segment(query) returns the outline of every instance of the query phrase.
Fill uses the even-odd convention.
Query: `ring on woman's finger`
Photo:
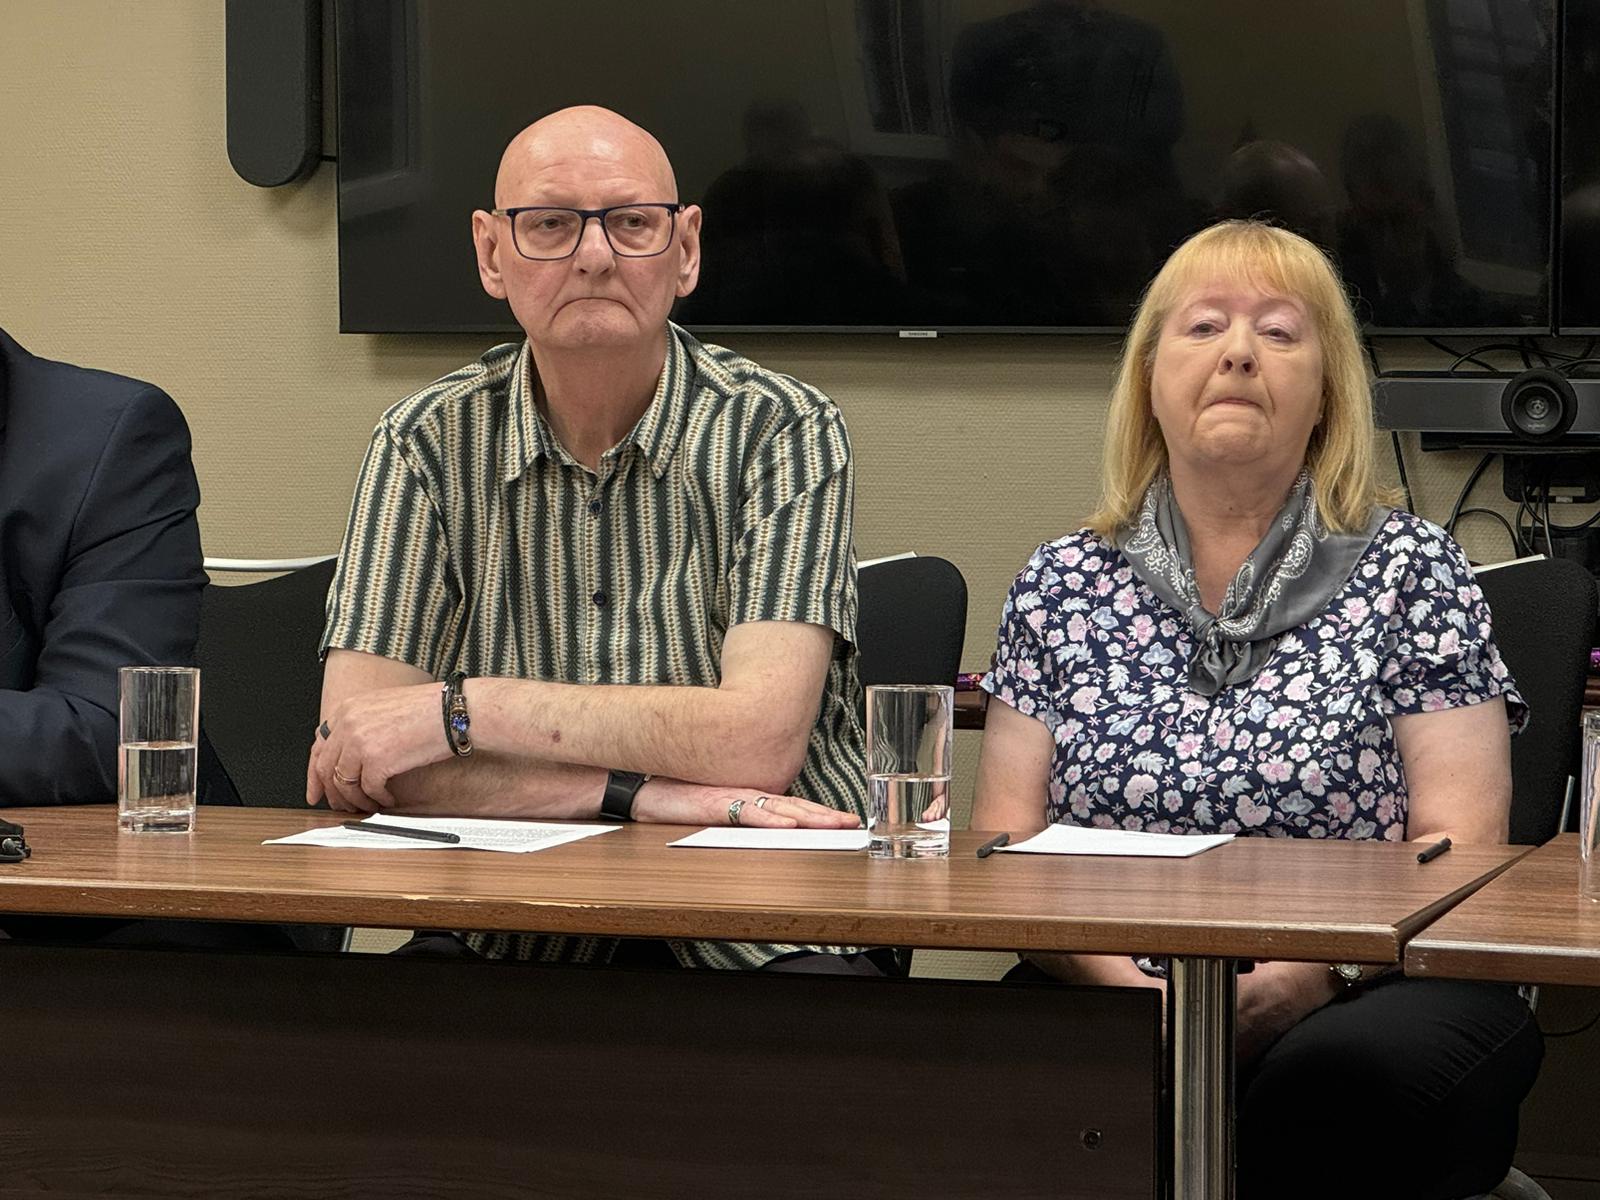
[[[359,777],[355,778],[348,778],[338,771],[336,767],[333,770],[333,776],[338,782],[345,786],[357,786],[360,782]]]
[[[331,737],[331,729],[329,723],[324,719],[319,726],[317,731],[321,738],[325,740]]]
[[[740,813],[746,802],[743,798],[732,801],[728,808],[728,821],[731,826],[736,826],[740,825]]]
[[[772,797],[765,795],[759,795],[755,801],[755,806],[764,810],[765,806]]]

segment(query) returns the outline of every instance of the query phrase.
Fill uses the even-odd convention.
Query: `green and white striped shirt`
[[[323,647],[362,651],[405,662],[441,679],[450,672],[590,684],[716,686],[725,634],[737,623],[768,620],[814,623],[836,631],[835,651],[795,794],[865,816],[865,767],[855,650],[857,595],[851,528],[853,483],[848,436],[836,404],[816,389],[697,339],[673,324],[654,399],[628,437],[603,456],[597,475],[578,463],[555,438],[534,402],[535,371],[527,343],[502,345],[394,406],[379,422],[362,468],[329,604]],[[583,962],[609,960],[615,939],[473,933],[468,940],[488,956]],[[748,967],[802,947],[711,943],[674,943],[685,965]]]

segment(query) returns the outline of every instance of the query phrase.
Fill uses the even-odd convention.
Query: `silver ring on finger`
[[[746,802],[743,798],[732,801],[727,809],[729,826],[736,826],[740,825],[740,813]]]
[[[767,803],[773,798],[764,794],[758,796],[755,801],[755,806],[759,809],[764,809]]]

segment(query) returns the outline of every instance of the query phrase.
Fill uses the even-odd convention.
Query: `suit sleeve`
[[[76,506],[60,576],[47,610],[32,688],[0,691],[0,806],[112,802],[116,797],[117,669],[127,665],[193,665],[196,649],[201,591],[205,583],[196,513],[199,497],[186,423],[176,404],[158,389],[145,387],[113,418],[81,496],[60,496],[62,506]]]

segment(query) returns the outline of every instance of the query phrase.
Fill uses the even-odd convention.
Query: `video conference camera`
[[[1380,428],[1401,431],[1421,431],[1426,449],[1474,448],[1524,454],[1567,450],[1585,452],[1600,449],[1600,380],[1571,380],[1551,368],[1536,368],[1515,373],[1487,372],[1448,376],[1425,372],[1393,372],[1378,378],[1375,388],[1375,415]]]

